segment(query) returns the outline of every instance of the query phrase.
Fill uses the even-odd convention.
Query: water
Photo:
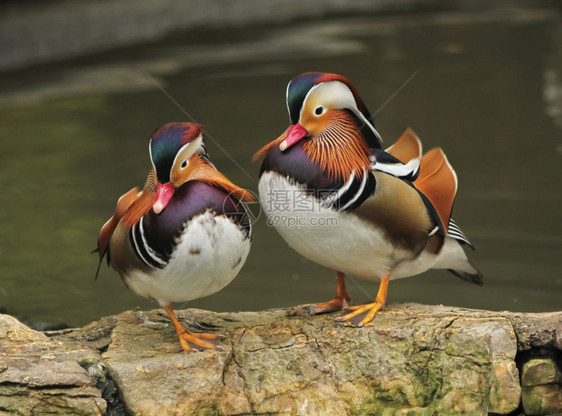
[[[166,122],[189,119],[156,85],[156,81],[223,146],[228,156],[207,138],[212,161],[236,183],[256,191],[258,166],[250,162],[254,151],[283,132],[288,122],[284,100],[286,83],[299,72],[314,70],[346,74],[353,81],[376,118],[378,127],[389,146],[408,125],[414,128],[428,148],[442,145],[460,177],[460,189],[453,216],[478,249],[468,254],[488,279],[484,288],[472,286],[441,270],[390,283],[389,302],[408,301],[498,310],[543,311],[562,309],[562,228],[560,183],[562,170],[562,20],[555,10],[528,12],[420,15],[372,18],[338,18],[273,27],[183,34],[152,44],[2,75],[0,82],[1,185],[0,304],[13,313],[26,315],[30,320],[82,325],[99,317],[133,308],[152,308],[158,306],[128,291],[114,271],[104,266],[97,282],[93,279],[98,257],[92,254],[99,228],[113,211],[116,198],[135,185],[142,186],[149,167],[147,140],[154,129]],[[222,292],[188,305],[220,311],[263,309],[331,299],[335,290],[335,274],[298,256],[260,217],[249,259],[238,278]],[[375,295],[377,284],[359,281],[347,283],[356,303]],[[229,159],[234,158],[250,176]]]

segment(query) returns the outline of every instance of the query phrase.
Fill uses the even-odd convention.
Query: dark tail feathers
[[[480,286],[483,286],[484,282],[484,278],[483,274],[479,271],[476,272],[478,273],[472,274],[467,272],[450,269],[447,269],[447,270],[463,280],[476,284]]]

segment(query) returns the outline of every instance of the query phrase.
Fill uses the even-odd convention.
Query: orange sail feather
[[[420,164],[420,172],[418,178],[414,181],[414,185],[429,199],[436,211],[447,233],[448,231],[449,221],[458,185],[457,176],[441,148],[434,148],[422,157]]]

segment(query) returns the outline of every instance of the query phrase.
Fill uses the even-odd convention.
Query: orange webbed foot
[[[340,311],[344,310],[348,305],[351,300],[350,296],[343,297],[345,298],[338,297],[326,302],[306,304],[297,306],[298,308],[306,311],[312,315],[315,315]]]
[[[351,311],[335,319],[338,321],[344,322],[348,322],[359,327],[362,327],[371,322],[374,318],[377,312],[385,306],[381,302],[376,301],[371,303],[360,305],[352,306],[347,308],[346,311]]]
[[[313,315],[340,311],[345,309],[351,300],[351,298],[346,291],[345,282],[345,275],[342,271],[337,273],[338,278],[336,294],[335,298],[327,302],[306,304],[298,306],[299,309],[304,310]]]
[[[219,334],[197,333],[188,331],[179,321],[175,315],[170,305],[162,307],[169,316],[175,328],[181,346],[184,351],[192,352],[193,351],[202,351],[206,349],[219,350],[219,351],[223,349],[220,343],[221,339],[225,337]]]
[[[220,341],[225,337],[223,335],[202,333],[194,333],[183,328],[183,330],[177,331],[178,338],[181,346],[184,351],[202,351],[206,349],[211,349],[220,351],[224,348],[220,345]]]
[[[371,322],[374,318],[378,311],[385,307],[386,302],[390,273],[389,273],[382,278],[377,295],[374,302],[361,305],[352,306],[347,308],[346,311],[351,311],[335,319],[338,321],[348,322],[359,327],[362,327]]]

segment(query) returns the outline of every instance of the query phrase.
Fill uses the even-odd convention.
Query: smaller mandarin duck
[[[281,136],[258,151],[254,158],[262,161],[259,185],[260,200],[270,221],[289,245],[305,257],[326,267],[337,270],[338,283],[335,298],[331,301],[300,306],[313,314],[342,310],[347,312],[338,319],[362,326],[370,322],[386,303],[389,280],[416,275],[431,269],[446,269],[465,280],[478,284],[483,284],[483,276],[468,260],[462,246],[471,244],[450,216],[458,185],[456,174],[442,150],[437,148],[422,156],[422,143],[409,128],[394,145],[384,151],[381,146],[382,140],[363,101],[349,79],[337,74],[310,72],[299,75],[288,84],[286,97],[291,125]],[[349,307],[350,298],[345,287],[345,274],[352,274],[367,280],[380,280],[380,287],[373,303]],[[280,194],[290,202],[284,205],[278,201]]]
[[[216,169],[209,160],[204,146],[201,126],[193,123],[168,123],[155,131],[149,145],[152,167],[142,193],[133,188],[119,199],[114,214],[101,229],[98,237],[99,267],[105,255],[109,264],[119,273],[125,284],[137,294],[157,301],[169,316],[176,330],[181,347],[186,351],[206,349],[220,349],[221,335],[190,332],[179,322],[170,304],[208,296],[222,289],[236,277],[248,256],[251,240],[251,226],[247,212],[242,203],[254,200],[249,192],[235,185]]]

